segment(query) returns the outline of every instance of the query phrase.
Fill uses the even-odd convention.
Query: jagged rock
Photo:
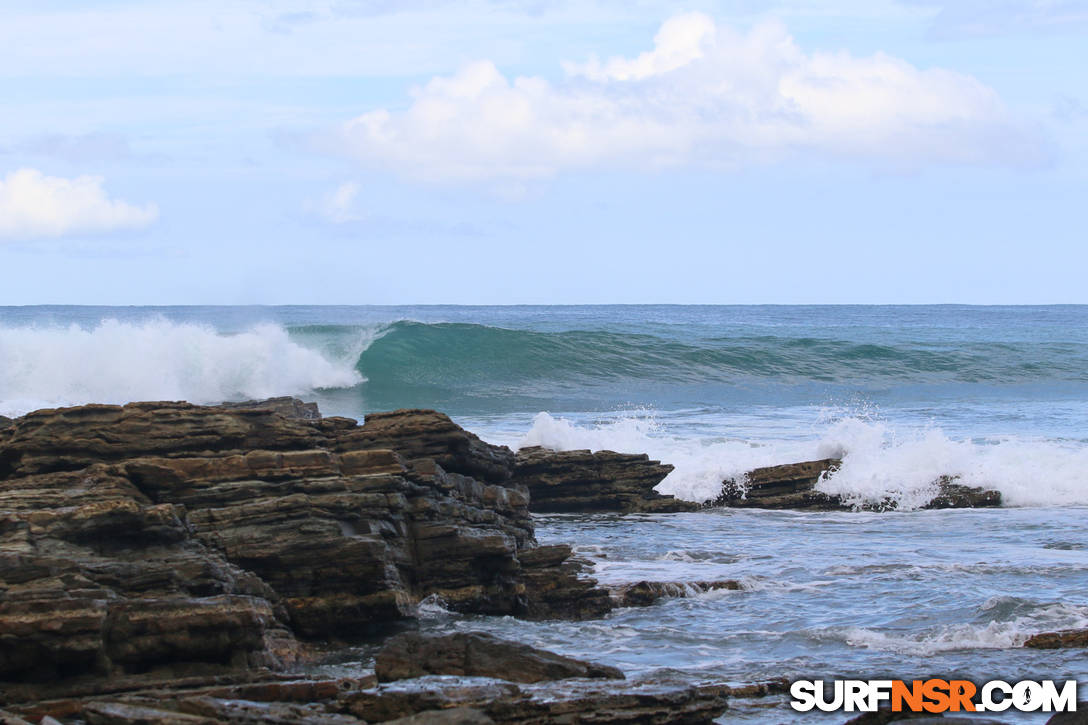
[[[13,419],[0,415],[0,430],[3,430],[12,426],[13,426]]]
[[[30,722],[49,722],[44,718],[103,723],[185,723],[210,722],[345,725],[364,722],[381,722],[430,723],[480,725],[490,722],[534,724],[549,722],[638,723],[710,723],[727,709],[727,697],[740,690],[726,686],[679,687],[665,683],[589,679],[521,684],[478,680],[470,685],[457,678],[427,677],[420,679],[402,680],[377,687],[363,680],[268,681],[226,686],[199,686],[190,681],[179,680],[160,687],[74,699],[31,702],[12,706],[0,714],[10,716],[14,725]]]
[[[571,556],[571,547],[563,544],[538,547],[519,552],[526,597],[526,608],[522,615],[529,619],[551,619],[580,620],[598,618],[608,613],[613,607],[608,590],[597,586],[596,581],[588,577],[588,571],[593,566],[588,562]]]
[[[303,638],[356,637],[413,614],[419,600],[435,594],[457,611],[542,617],[599,615],[609,610],[608,593],[581,577],[580,565],[568,562],[570,549],[536,546],[525,492],[448,471],[401,439],[411,461],[399,452],[380,448],[349,419],[313,417],[307,404],[280,400],[234,406],[195,406],[183,403],[141,403],[38,411],[15,421],[0,442],[0,680],[43,683],[84,674],[116,678],[128,675],[201,676],[261,667],[281,668],[303,656],[296,635]],[[426,438],[426,421],[434,421],[439,433],[427,441],[446,441],[446,459],[468,471],[471,457],[488,460],[486,445],[435,414],[413,416],[411,430]],[[448,442],[468,441],[462,449]]]
[[[814,489],[825,475],[840,469],[842,459],[823,459],[811,461],[758,468],[747,473],[741,481],[730,479],[724,481],[721,494],[715,499],[705,502],[704,506],[725,506],[739,508],[793,509],[798,510],[893,510],[898,506],[894,499],[857,506],[838,495],[824,493]],[[937,493],[922,509],[996,507],[1001,505],[1001,494],[997,491],[967,486],[957,483],[957,477],[942,476],[935,482]]]
[[[1024,642],[1025,647],[1041,649],[1076,648],[1083,648],[1088,647],[1088,628],[1078,630],[1068,630],[1036,634]]]
[[[710,591],[723,590],[742,590],[742,584],[734,580],[719,580],[721,581],[664,582],[643,581],[612,588],[610,592],[615,607],[643,607],[652,605],[662,598],[685,598]]]
[[[262,410],[276,413],[286,418],[308,420],[316,420],[322,417],[317,404],[312,402],[306,403],[296,398],[284,396],[262,400],[253,400],[241,402],[232,402],[222,403],[218,406],[225,409],[239,409]]]
[[[616,668],[575,659],[519,643],[506,641],[485,633],[458,633],[441,636],[428,636],[411,632],[398,635],[387,641],[376,657],[375,672],[380,682],[408,679],[430,674],[486,677],[524,683],[575,678],[593,678],[624,679],[623,673]]]
[[[509,479],[514,469],[514,453],[507,447],[488,444],[451,421],[447,415],[431,410],[399,410],[391,412],[366,414],[364,425],[340,437],[340,445],[350,449],[379,448],[395,450],[408,460],[423,458],[434,460],[447,471],[469,476],[490,483],[503,483]]]
[[[625,513],[636,512],[664,513],[697,510],[700,505],[657,493],[653,489],[673,470],[673,466],[650,460],[646,454],[626,454],[609,451],[592,452],[588,450],[556,451],[537,446],[519,449],[511,485],[526,486],[530,496],[530,509],[537,513],[593,512],[610,511]]]
[[[480,710],[469,708],[453,708],[445,710],[431,710],[390,721],[387,721],[387,725],[494,725],[494,721]]]
[[[711,723],[728,709],[727,694],[714,688],[680,687],[653,684],[621,685],[589,681],[574,687],[565,682],[530,685],[498,684],[470,685],[429,680],[397,682],[384,688],[345,694],[339,701],[340,712],[348,712],[368,722],[385,722],[423,712],[460,707],[479,710],[497,722],[515,724],[565,723],[588,722],[604,724],[624,723],[653,725],[671,723],[691,725]]]

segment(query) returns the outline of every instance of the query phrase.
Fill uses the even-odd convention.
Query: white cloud
[[[345,123],[337,136],[338,148],[366,163],[425,179],[530,179],[548,177],[565,170],[601,166],[645,168],[698,165],[721,168],[778,159],[794,153],[813,153],[899,167],[933,163],[1033,163],[1041,156],[1040,141],[1013,120],[995,91],[972,77],[944,69],[922,69],[883,53],[858,58],[847,52],[803,51],[779,23],[765,21],[745,33],[719,24],[705,14],[693,13],[670,18],[656,35],[654,48],[633,58],[591,59],[584,64],[563,63],[568,76],[557,84],[533,75],[507,79],[490,60],[467,64],[452,76],[436,77],[415,91],[405,111],[373,110]]]
[[[96,233],[144,227],[158,219],[158,210],[155,204],[136,206],[123,201],[110,199],[103,188],[103,178],[95,176],[80,176],[72,179],[47,176],[35,169],[25,168],[7,174],[0,182],[0,239],[26,239],[61,236],[79,233]]]
[[[318,200],[309,202],[305,205],[307,210],[318,215],[328,222],[339,224],[360,221],[365,217],[357,208],[356,202],[360,187],[356,182],[349,181],[341,184],[334,190],[326,194]]]

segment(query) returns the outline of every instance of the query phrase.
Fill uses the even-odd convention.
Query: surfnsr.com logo
[[[795,711],[808,712],[815,708],[822,711],[874,712],[888,705],[893,712],[1002,712],[1010,709],[1028,712],[1075,712],[1077,703],[1077,682],[1073,680],[1061,682],[1052,680],[1008,682],[996,680],[977,686],[968,680],[923,680],[836,680],[828,682],[828,688],[822,680],[801,680],[793,682],[790,688],[791,706]]]

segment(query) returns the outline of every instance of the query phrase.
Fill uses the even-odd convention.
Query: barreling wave
[[[138,400],[187,400],[196,404],[287,395],[305,395],[319,389],[353,386],[365,380],[355,368],[360,347],[340,359],[294,342],[284,328],[266,323],[235,334],[222,334],[208,326],[157,319],[138,323],[105,320],[92,327],[0,327],[0,414],[17,415],[39,408],[90,403],[122,403]]]
[[[389,325],[360,357],[360,370],[374,383],[444,385],[484,383],[501,386],[540,380],[573,382],[584,381],[649,380],[674,383],[734,382],[757,379],[781,381],[926,383],[933,382],[993,383],[1053,381],[1088,382],[1088,345],[1076,343],[1023,343],[903,342],[880,344],[828,338],[763,336],[713,337],[680,340],[654,334],[589,330],[550,331],[516,330],[475,324],[398,321]]]

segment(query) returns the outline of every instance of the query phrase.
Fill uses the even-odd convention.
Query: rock
[[[340,437],[340,444],[352,450],[371,448],[395,450],[407,460],[422,458],[434,460],[446,471],[469,476],[488,483],[503,483],[509,479],[514,469],[514,454],[508,447],[489,444],[452,422],[445,414],[430,410],[399,410],[391,412],[367,414],[364,425]]]
[[[824,459],[755,469],[747,473],[742,482],[732,479],[724,480],[721,495],[706,504],[712,506],[751,507],[781,509],[803,509],[834,510],[845,508],[840,498],[815,491],[815,486],[826,473],[837,470],[842,463],[840,459]]]
[[[339,699],[340,712],[347,712],[368,722],[384,722],[429,711],[462,707],[481,711],[497,722],[514,724],[567,723],[588,722],[604,724],[624,723],[653,725],[670,723],[691,724],[709,724],[724,713],[728,706],[726,695],[711,688],[681,687],[651,684],[623,685],[612,682],[587,681],[576,686],[566,682],[525,685],[502,684],[470,685],[432,680],[395,682],[380,689],[346,694]]]
[[[526,606],[521,615],[529,619],[549,619],[582,620],[602,617],[612,609],[613,605],[608,591],[598,586],[587,574],[593,565],[581,559],[571,558],[571,546],[560,544],[539,547],[518,552],[525,588]]]
[[[220,403],[219,407],[230,410],[235,409],[262,410],[277,413],[285,418],[305,420],[316,420],[322,417],[317,404],[312,402],[308,403],[292,397],[279,397],[256,401],[252,401]]]
[[[746,474],[743,480],[729,479],[723,482],[722,492],[716,499],[705,502],[706,506],[803,510],[869,510],[882,511],[896,509],[897,503],[891,500],[857,506],[838,495],[827,494],[814,489],[823,477],[839,469],[842,464],[842,459],[822,459],[755,469]],[[937,493],[922,509],[1000,507],[1002,499],[999,491],[966,486],[956,482],[958,477],[942,476],[934,483]]]
[[[646,454],[627,454],[604,451],[591,452],[587,450],[557,451],[536,446],[519,449],[511,485],[526,486],[530,497],[530,508],[534,513],[599,512],[607,511],[624,513],[639,512],[665,513],[698,510],[700,505],[657,493],[654,488],[673,470],[673,466],[650,460]]]
[[[594,678],[623,679],[624,675],[616,668],[575,659],[519,643],[506,641],[484,633],[458,633],[441,636],[427,636],[416,633],[403,633],[388,640],[376,656],[375,671],[379,681],[384,682],[413,678],[429,674],[486,677],[524,683],[575,678]]]
[[[534,617],[599,616],[611,608],[608,593],[587,579],[567,547],[537,547],[525,492],[450,472],[432,460],[372,447],[376,438],[347,419],[314,417],[313,409],[295,400],[225,406],[195,406],[184,403],[141,403],[37,411],[16,421],[0,440],[0,680],[42,687],[77,677],[201,677],[288,666],[306,654],[299,639],[355,638],[378,632],[389,623],[414,616],[419,600],[436,595],[457,611]],[[413,455],[432,450],[464,470],[503,460],[500,455],[438,414],[410,414],[413,424],[385,437]],[[408,431],[416,431],[426,443],[413,449]],[[425,421],[433,421],[438,433],[428,437]]]
[[[1025,647],[1041,649],[1076,648],[1088,647],[1088,628],[1078,630],[1068,630],[1036,634],[1024,642]]]
[[[0,415],[0,430],[12,427],[14,423],[12,419],[4,416]]]
[[[445,710],[430,710],[394,720],[387,721],[385,725],[494,725],[494,721],[480,710],[469,708],[458,707]]]
[[[685,598],[715,590],[742,590],[742,585],[734,580],[721,580],[719,581],[670,582],[660,582],[644,581],[612,588],[610,592],[615,607],[643,607],[652,605],[662,598]]]
[[[1001,507],[1002,497],[999,491],[967,486],[956,483],[956,477],[943,476],[938,481],[939,494],[922,508],[929,509]]]
[[[150,706],[118,702],[98,702],[90,704],[83,709],[82,713],[89,725],[214,725],[220,721],[212,718],[197,716]]]
[[[1052,717],[1047,720],[1046,725],[1088,725],[1088,701],[1081,701],[1077,703],[1075,712],[1063,712],[1055,713]]]

